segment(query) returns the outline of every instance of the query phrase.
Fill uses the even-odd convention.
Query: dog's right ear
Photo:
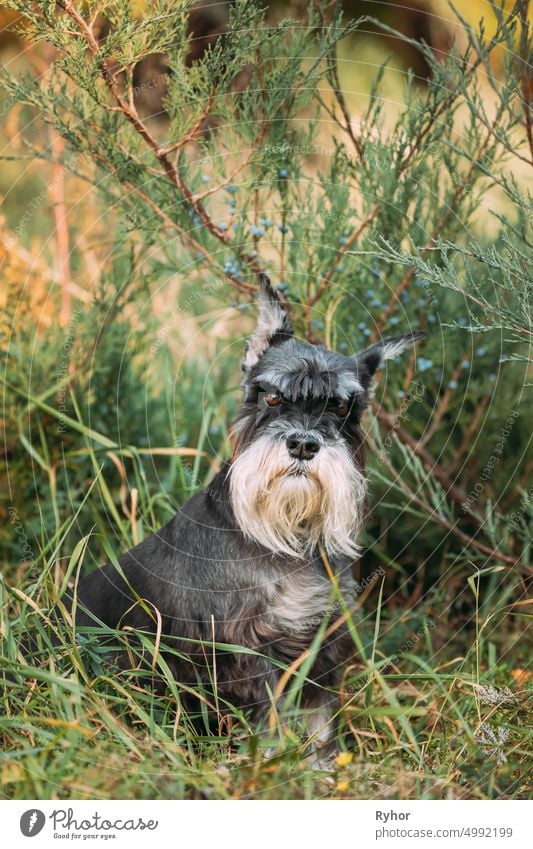
[[[387,360],[394,358],[405,349],[426,338],[426,333],[422,331],[417,331],[406,335],[390,338],[385,338],[358,354],[355,358],[359,380],[361,384],[366,391],[370,390],[377,368]]]
[[[255,330],[248,343],[242,365],[243,371],[247,371],[254,366],[269,347],[280,343],[292,337],[293,329],[286,310],[277,294],[272,287],[267,274],[261,273],[259,277],[259,291],[258,295],[259,307],[258,323]]]

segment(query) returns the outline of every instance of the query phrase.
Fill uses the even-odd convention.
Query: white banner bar
[[[0,801],[1,828],[0,845],[6,849],[25,847],[40,849],[71,844],[122,847],[126,849],[186,847],[190,849],[324,849],[329,846],[344,849],[390,848],[433,849],[450,847],[484,847],[488,849],[531,849],[533,842],[531,823],[533,804],[527,801],[320,801],[83,801]]]

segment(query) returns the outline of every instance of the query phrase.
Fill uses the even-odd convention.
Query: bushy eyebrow
[[[262,391],[273,391],[278,392],[289,401],[294,401],[299,398],[326,397],[337,398],[346,401],[357,393],[363,393],[364,389],[357,377],[355,371],[349,370],[322,372],[316,375],[295,371],[288,372],[279,367],[266,370],[256,375],[254,381],[255,385]],[[303,394],[300,389],[304,389]]]
[[[357,377],[351,372],[344,372],[338,375],[338,395],[345,400],[359,392],[364,392],[364,389]]]
[[[256,381],[255,385],[258,390],[260,394],[266,394],[276,392],[283,396],[281,389],[273,384],[268,384],[262,381]]]
[[[342,401],[350,405],[354,403],[356,392],[345,398],[337,394],[331,394],[314,397],[310,396],[305,396],[300,395],[292,399],[283,394],[281,390],[273,385],[268,385],[257,383],[256,385],[259,391],[259,396],[273,392],[277,392],[281,395],[283,402],[296,404],[294,403],[304,402],[318,406],[321,405],[325,406],[329,403]]]

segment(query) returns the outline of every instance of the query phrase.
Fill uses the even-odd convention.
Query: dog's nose
[[[287,441],[287,446],[290,456],[296,459],[303,460],[310,460],[316,455],[320,448],[320,446],[318,442],[312,439],[307,439],[289,438]]]

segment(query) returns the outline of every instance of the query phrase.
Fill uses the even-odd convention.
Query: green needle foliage
[[[388,100],[389,62],[376,70],[364,108],[355,113],[339,56],[370,20],[345,21],[336,4],[310,3],[306,19],[272,23],[256,0],[230,4],[228,29],[191,62],[190,2],[154,1],[140,18],[126,0],[27,3],[10,0],[3,5],[21,15],[20,31],[45,62],[19,74],[2,69],[3,126],[12,112],[22,116],[18,149],[4,158],[44,167],[52,191],[57,167],[75,193],[68,219],[70,273],[82,294],[58,323],[59,288],[51,286],[52,316],[43,323],[33,317],[30,286],[6,274],[9,297],[1,319],[5,449],[0,556],[2,563],[0,676],[4,675],[2,793],[19,798],[105,796],[149,798],[379,796],[387,784],[393,797],[522,797],[526,792],[528,678],[531,562],[530,401],[527,396],[531,346],[531,169],[533,165],[531,46],[525,2],[503,11],[493,4],[491,34],[457,17],[457,38],[445,57],[416,42],[432,74],[424,83],[407,74],[401,104]],[[132,670],[113,670],[94,628],[74,635],[68,616],[48,616],[69,582],[151,533],[207,481],[228,450],[227,427],[238,400],[238,363],[259,271],[267,271],[292,311],[299,334],[349,354],[385,335],[427,329],[425,346],[382,374],[366,424],[371,505],[359,570],[363,604],[350,625],[358,655],[344,678],[338,747],[354,752],[331,767],[335,781],[310,768],[301,738],[299,694],[308,666],[296,670],[288,686],[287,716],[275,715],[269,741],[236,712],[232,729],[208,722],[208,708],[219,709],[217,690],[191,692],[172,679],[152,634],[141,636],[141,649],[129,645],[127,632],[112,632],[107,640],[129,646]],[[33,199],[24,210],[6,199],[6,212],[21,257],[40,240],[45,264],[55,227]],[[100,238],[97,283],[87,275],[89,218]],[[142,78],[139,64],[155,54],[162,57],[156,77]],[[23,173],[24,192],[38,197],[32,172]],[[146,110],[145,94],[159,92],[157,115]],[[138,652],[153,660],[148,678],[138,669]],[[21,638],[34,634],[29,654],[21,654]],[[193,716],[182,705],[192,694],[198,704]],[[167,320],[151,307],[164,298]],[[264,750],[274,742],[277,754],[265,761]]]

